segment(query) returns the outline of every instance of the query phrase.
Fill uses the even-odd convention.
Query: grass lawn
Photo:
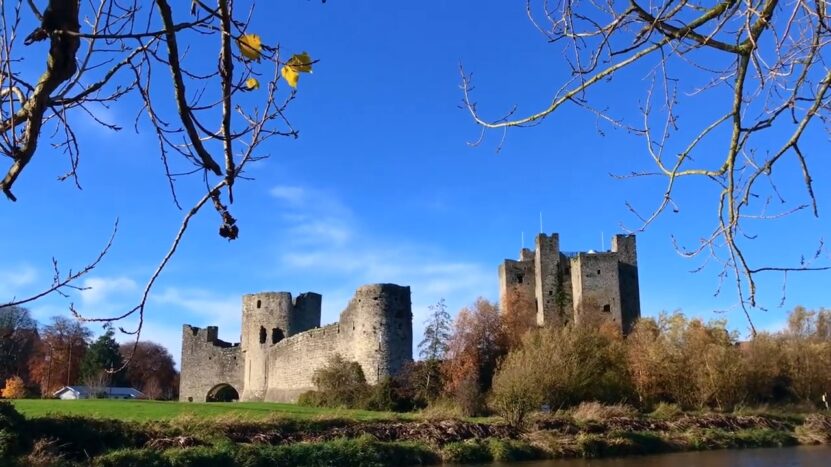
[[[247,420],[259,420],[273,418],[315,419],[326,418],[341,418],[359,420],[387,420],[416,418],[415,414],[399,414],[384,412],[306,407],[293,404],[254,402],[216,403],[198,403],[151,401],[107,400],[51,400],[25,399],[11,401],[16,409],[28,418],[41,417],[52,415],[73,415],[135,421],[166,420],[178,417],[217,418],[229,418]]]

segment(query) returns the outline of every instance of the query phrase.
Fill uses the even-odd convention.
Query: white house
[[[65,386],[54,393],[53,396],[60,399],[67,400],[99,398],[114,399],[144,399],[147,397],[142,393],[134,388],[118,387],[91,388],[86,386]]]

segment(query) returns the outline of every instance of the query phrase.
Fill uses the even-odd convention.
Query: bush
[[[491,400],[491,406],[511,427],[522,427],[527,415],[540,407],[543,401],[543,397],[539,387],[539,377],[535,374],[533,366],[526,365],[525,356],[522,352],[514,352],[509,355],[497,371],[494,379]]]
[[[312,380],[317,390],[303,393],[297,402],[303,405],[339,408],[364,408],[370,393],[370,387],[366,382],[362,368],[357,362],[345,360],[340,354],[335,354],[330,357],[325,365],[314,372]]]
[[[437,456],[425,447],[405,442],[380,442],[368,435],[355,439],[342,439],[321,443],[300,443],[278,446],[249,445],[241,447],[236,453],[234,459],[235,465],[250,467],[267,467],[278,465],[326,466],[339,465],[363,465],[368,466],[429,464],[439,462]]]
[[[560,328],[546,328],[527,334],[521,346],[510,353],[500,369],[495,378],[502,385],[496,391],[503,400],[501,410],[507,414],[520,409],[510,418],[518,418],[521,411],[542,403],[555,407],[571,406],[586,400],[595,400],[612,403],[627,399],[632,394],[631,381],[626,364],[625,347],[619,332],[615,333],[605,326],[596,327],[588,324],[567,326]]]
[[[490,462],[494,460],[488,445],[479,440],[469,440],[467,441],[447,443],[442,450],[442,457],[445,463],[456,463],[460,464],[473,463],[483,463]]]
[[[234,448],[229,445],[223,445],[219,446],[203,446],[181,449],[171,449],[164,451],[163,457],[171,467],[233,467],[237,465],[234,458]]]
[[[5,381],[5,385],[2,391],[2,397],[6,399],[23,399],[26,395],[26,391],[24,381],[18,376],[14,376],[9,378]]]
[[[637,411],[632,407],[624,404],[606,405],[596,402],[582,402],[572,412],[572,416],[575,421],[583,423],[593,421],[604,421],[612,418],[627,417],[633,417],[637,415]]]
[[[149,449],[123,449],[110,452],[94,459],[92,463],[95,467],[118,467],[131,466],[154,467],[168,467],[171,465],[163,456],[160,452]]]
[[[325,399],[322,393],[318,391],[310,390],[300,394],[297,400],[297,404],[302,406],[315,407],[325,407],[326,403]]]
[[[410,396],[406,394],[404,389],[397,379],[387,377],[377,384],[371,387],[362,408],[369,410],[401,412],[407,412],[414,409],[414,402]]]
[[[681,416],[683,412],[678,404],[662,402],[659,402],[650,414],[651,417],[656,419],[663,420],[671,420]]]
[[[535,448],[529,444],[520,441],[492,438],[487,441],[489,451],[493,460],[499,462],[513,462],[540,459],[545,457],[545,453]]]
[[[813,414],[806,417],[802,425],[796,427],[795,432],[799,440],[803,444],[827,444],[831,443],[831,415]]]
[[[51,416],[47,418],[33,418],[27,422],[29,431],[32,437],[38,439],[42,438],[55,440],[62,446],[62,450],[71,458],[81,460],[115,449],[134,448],[142,447],[149,439],[148,431],[138,424],[109,419],[97,419],[73,416]]]
[[[9,458],[23,451],[28,440],[21,437],[21,434],[28,433],[25,426],[26,424],[25,418],[8,402],[0,401],[0,459]]]

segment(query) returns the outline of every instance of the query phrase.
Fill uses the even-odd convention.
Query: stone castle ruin
[[[610,321],[619,327],[624,334],[629,332],[640,315],[640,304],[636,244],[634,235],[617,235],[613,237],[611,251],[601,252],[592,251],[571,253],[561,251],[559,245],[559,235],[555,233],[551,235],[540,234],[536,237],[535,250],[521,249],[519,260],[506,260],[499,266],[500,306],[503,312],[520,312],[524,310],[535,310],[537,323],[541,326],[562,326],[570,323]]]
[[[304,292],[294,299],[289,292],[271,292],[245,295],[242,299],[241,343],[231,344],[218,339],[218,327],[197,328],[186,324],[183,328],[180,391],[180,401],[230,400],[292,402],[303,392],[313,389],[312,377],[315,371],[323,366],[331,355],[338,353],[348,360],[356,361],[361,365],[368,383],[375,384],[385,377],[395,375],[412,357],[412,317],[410,288],[393,284],[373,284],[360,287],[340,316],[338,322],[320,327],[322,295]]]

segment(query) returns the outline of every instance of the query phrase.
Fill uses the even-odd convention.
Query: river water
[[[515,463],[510,464],[504,463],[490,464],[491,466],[544,467],[680,467],[825,467],[831,467],[831,446],[800,446],[798,447],[757,449],[703,451],[604,459],[579,459],[539,461]]]

